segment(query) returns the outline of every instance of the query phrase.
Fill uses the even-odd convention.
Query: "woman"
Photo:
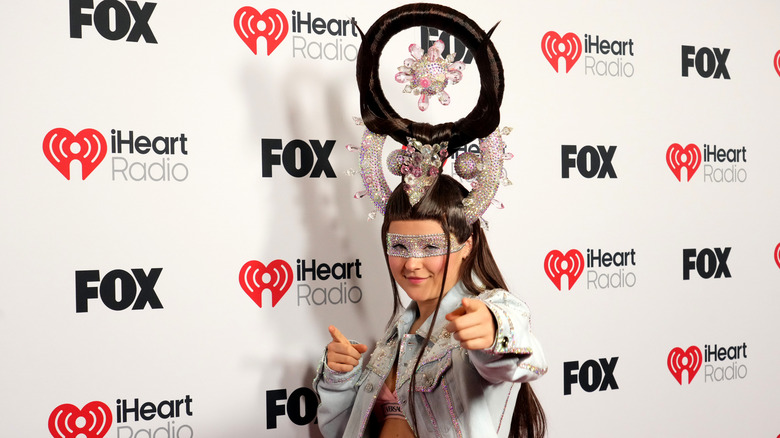
[[[332,337],[313,383],[319,397],[318,424],[325,437],[394,436],[490,437],[494,436],[543,437],[546,426],[544,414],[528,383],[547,371],[544,355],[531,331],[527,306],[508,291],[481,229],[481,216],[490,205],[502,175],[505,145],[497,128],[504,87],[502,64],[489,35],[463,14],[438,4],[404,5],[385,14],[365,33],[357,59],[357,79],[361,94],[361,114],[367,128],[361,146],[361,172],[367,195],[384,215],[382,240],[394,295],[393,317],[370,357],[365,360],[366,345],[348,341],[335,326],[328,327]],[[475,108],[461,120],[436,126],[401,118],[386,100],[378,78],[378,61],[385,44],[397,32],[415,26],[433,26],[458,38],[470,50],[481,77],[481,91]],[[436,42],[425,52],[413,43],[396,79],[419,96],[418,109],[426,110],[430,96],[438,96],[442,105],[450,102],[444,87],[460,80],[464,66],[441,57],[443,44]],[[480,137],[480,154],[459,154],[454,166],[459,176],[472,182],[472,193],[452,178],[441,174],[444,160],[458,148]],[[391,194],[382,169],[382,149],[387,135],[406,146],[390,154],[388,168],[404,179]],[[412,302],[403,310],[398,293],[400,285]]]
[[[412,304],[395,318],[366,365],[363,355],[366,345],[349,343],[334,326],[329,327],[333,340],[327,347],[326,363],[322,366],[314,385],[320,397],[318,425],[325,436],[363,436],[371,419],[377,421],[381,436],[412,436],[415,429],[418,436],[505,436],[510,427],[521,436],[542,436],[545,428],[543,413],[529,386],[524,383],[516,399],[510,396],[519,389],[514,383],[534,380],[546,371],[545,357],[530,330],[527,306],[508,292],[478,222],[468,225],[461,205],[467,191],[449,176],[441,175],[419,203],[412,206],[400,184],[388,201],[382,232],[388,267],[394,280],[392,284],[397,309],[400,305],[396,282],[412,299]],[[376,405],[393,398],[381,395],[384,387],[395,389],[401,409]],[[515,402],[514,425],[507,424],[506,412]]]

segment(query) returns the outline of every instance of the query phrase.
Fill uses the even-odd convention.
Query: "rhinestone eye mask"
[[[447,243],[445,234],[411,235],[387,233],[387,255],[406,258],[421,258],[445,255],[447,252]],[[461,244],[457,242],[454,236],[450,236],[450,252],[453,253],[459,251],[465,246],[465,242]]]

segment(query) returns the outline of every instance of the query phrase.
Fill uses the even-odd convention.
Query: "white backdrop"
[[[343,20],[353,16],[364,29],[399,2],[224,2],[74,0],[54,2],[4,2],[0,27],[2,68],[0,192],[3,287],[0,293],[0,436],[69,437],[317,437],[310,380],[333,323],[351,338],[373,343],[390,315],[391,294],[378,236],[381,220],[366,221],[371,202],[352,199],[361,182],[345,173],[357,167],[357,156],[344,148],[361,140],[353,57],[360,40]],[[772,2],[601,2],[449,2],[485,28],[502,21],[492,37],[505,66],[506,86],[501,125],[515,128],[506,141],[515,158],[505,164],[513,185],[498,190],[505,209],[490,208],[488,238],[511,288],[529,304],[551,368],[534,386],[548,414],[550,437],[778,436],[778,283],[780,276],[777,105],[780,100],[780,6]],[[413,97],[403,96],[391,76],[412,42],[423,43],[419,28],[397,35],[382,56],[384,88],[401,113],[419,119]],[[449,89],[454,104],[444,109],[435,101],[424,116],[439,121],[462,117],[473,105],[478,87],[476,67],[468,65],[463,82]],[[588,254],[620,253],[625,265],[584,265],[579,277],[562,273],[588,261]],[[252,277],[275,284],[262,294],[246,284]],[[701,161],[689,181],[672,171]],[[112,148],[112,141],[128,139],[132,132],[135,150]],[[297,268],[324,265],[319,279]],[[718,162],[715,147],[739,162]],[[86,158],[59,165],[81,152]],[[284,167],[284,154],[298,159]],[[609,40],[606,55],[597,49]],[[80,431],[95,425],[93,436]]]

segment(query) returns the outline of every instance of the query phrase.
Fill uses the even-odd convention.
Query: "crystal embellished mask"
[[[387,255],[392,256],[406,258],[421,258],[445,255],[447,254],[447,236],[443,233],[438,234],[416,235],[411,235],[387,233]],[[459,252],[465,245],[465,243],[459,244],[454,236],[450,235],[450,253]]]

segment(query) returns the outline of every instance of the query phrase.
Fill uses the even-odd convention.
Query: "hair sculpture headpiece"
[[[512,158],[512,154],[506,153],[502,135],[510,134],[511,128],[497,129],[500,117],[499,110],[504,92],[504,81],[502,64],[490,37],[495,27],[486,33],[468,17],[448,7],[432,4],[414,4],[399,7],[386,13],[363,34],[357,58],[357,78],[360,94],[362,120],[355,118],[356,123],[366,126],[360,150],[360,172],[366,190],[356,193],[355,198],[369,196],[383,215],[391,193],[382,168],[382,150],[388,135],[406,147],[389,153],[387,164],[391,173],[402,177],[405,190],[413,206],[419,201],[441,172],[444,161],[460,147],[479,137],[480,154],[459,153],[455,163],[455,171],[460,177],[471,181],[472,190],[462,203],[469,224],[479,220],[491,203],[503,208],[502,204],[494,199],[499,183],[510,184],[503,167],[503,161]],[[426,26],[436,28],[458,38],[472,54],[481,77],[481,88],[476,106],[467,116],[457,121],[434,125],[408,120],[397,114],[385,97],[378,76],[380,56],[385,45],[398,32],[415,26]],[[437,40],[424,55],[423,49],[415,45],[409,47],[412,58],[407,59],[394,79],[399,82],[409,82],[404,90],[419,95],[418,108],[424,111],[428,106],[428,97],[436,94],[443,105],[449,104],[451,98],[444,90],[448,83],[459,83],[465,65],[461,62],[454,62],[454,54],[442,59],[443,43]],[[350,144],[347,150],[359,150]],[[369,216],[370,220],[377,214],[375,210]]]

